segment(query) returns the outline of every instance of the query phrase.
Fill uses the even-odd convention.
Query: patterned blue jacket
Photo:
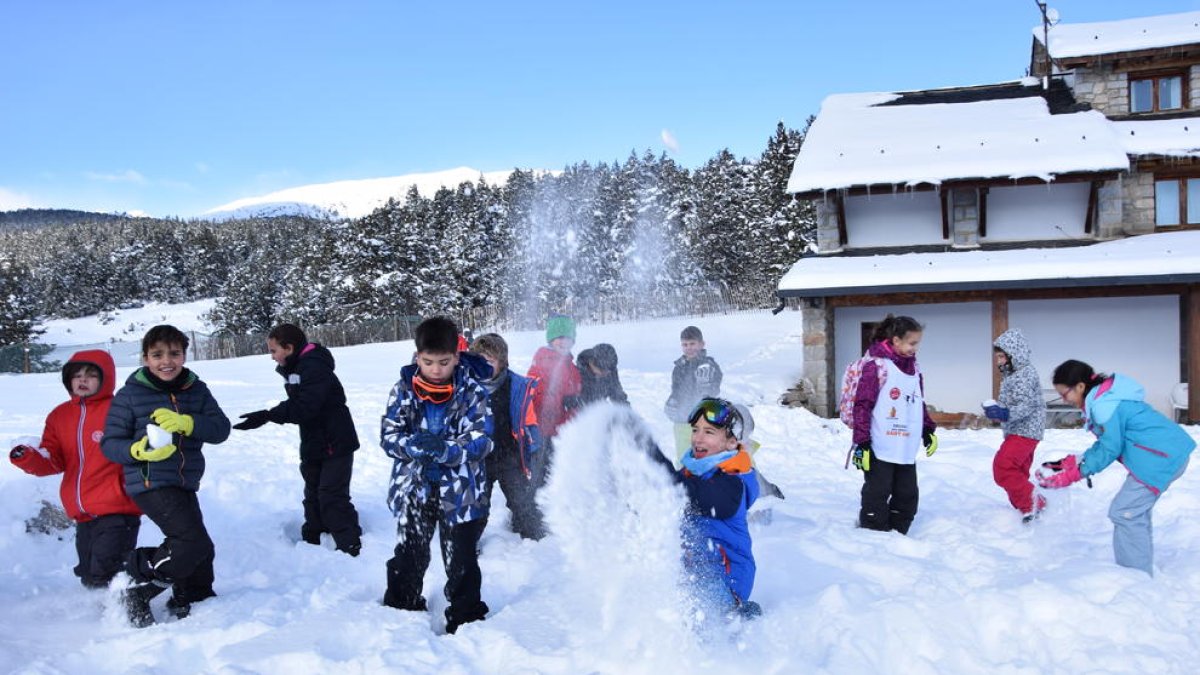
[[[446,407],[440,436],[447,442],[448,458],[440,464],[437,480],[431,483],[422,464],[408,455],[409,444],[416,432],[430,429],[426,413],[426,406],[413,392],[412,380],[417,371],[416,364],[403,366],[399,380],[391,390],[381,428],[381,447],[394,461],[388,496],[389,506],[398,517],[405,513],[406,502],[425,501],[432,498],[439,499],[445,520],[452,526],[486,517],[488,512],[484,496],[486,481],[484,459],[493,447],[491,438],[493,423],[487,400],[487,392],[463,357],[453,374],[454,392]]]

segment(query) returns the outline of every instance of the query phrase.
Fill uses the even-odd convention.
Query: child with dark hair
[[[674,424],[677,455],[681,457],[691,445],[691,427],[688,417],[695,405],[703,398],[719,396],[723,374],[715,360],[707,354],[703,334],[697,326],[687,326],[681,331],[680,338],[682,356],[674,362],[671,393],[664,405],[664,412]]]
[[[100,441],[115,388],[116,374],[112,357],[102,349],[76,352],[62,368],[62,381],[71,399],[55,407],[47,417],[41,439],[19,444],[10,451],[10,462],[25,472],[36,476],[63,475],[59,496],[68,516],[75,521],[75,544],[79,562],[72,571],[86,588],[104,588],[121,569],[125,560],[136,546],[141,512],[125,491],[122,467],[106,458],[101,451]]]
[[[143,366],[134,372],[113,398],[105,427],[102,449],[107,458],[124,466],[125,488],[142,511],[158,526],[166,538],[159,546],[135,548],[125,565],[132,582],[123,599],[131,621],[138,628],[154,623],[149,601],[167,588],[174,590],[166,608],[179,619],[190,614],[191,604],[215,596],[213,588],[214,545],[206,529],[197,494],[205,465],[203,443],[221,443],[230,435],[230,423],[205,384],[185,366],[188,337],[172,325],[161,325],[151,328],[142,339]],[[160,445],[152,443],[147,428],[152,424],[171,435],[170,442]]]
[[[582,406],[600,400],[608,400],[618,403],[628,404],[628,397],[622,387],[617,369],[618,359],[614,346],[607,343],[599,343],[593,347],[582,351],[576,358],[576,365],[581,375],[581,389],[579,397]]]
[[[1116,564],[1142,570],[1153,576],[1152,511],[1162,493],[1184,473],[1196,443],[1184,430],[1145,402],[1143,387],[1127,376],[1098,374],[1087,363],[1069,359],[1055,369],[1052,380],[1055,388],[1064,401],[1081,409],[1084,415],[1085,427],[1097,437],[1096,442],[1080,455],[1069,455],[1060,460],[1042,464],[1053,473],[1038,472],[1039,485],[1046,488],[1063,488],[1103,470],[1117,460],[1129,473],[1111,504],[1108,515],[1114,526],[1113,545]]]
[[[509,368],[507,343],[499,334],[487,333],[472,341],[471,351],[483,357],[492,368],[492,377],[482,382],[488,392],[488,399],[493,421],[493,450],[485,458],[487,500],[490,506],[493,486],[498,481],[511,515],[510,529],[526,539],[541,539],[545,533],[541,514],[536,503],[532,469],[534,458],[541,449],[540,432],[533,404],[534,381],[512,372]]]
[[[698,403],[688,416],[692,427],[690,448],[684,454],[678,476],[687,494],[688,504],[684,535],[686,572],[695,580],[701,602],[722,611],[732,611],[747,617],[762,614],[756,602],[748,600],[753,588],[756,570],[746,512],[759,496],[759,487],[748,451],[738,439],[743,435],[744,422],[736,405],[721,399],[705,398]]]
[[[478,543],[487,521],[485,458],[492,450],[493,419],[488,407],[488,392],[476,374],[486,378],[491,376],[489,365],[475,354],[458,351],[458,328],[451,318],[436,316],[425,320],[415,329],[416,363],[402,367],[400,379],[391,391],[382,421],[381,447],[394,461],[387,501],[399,520],[399,540],[387,565],[387,589],[382,603],[401,610],[426,611],[427,604],[422,592],[424,578],[430,559],[430,545],[436,527],[447,577],[444,593],[450,604],[445,611],[447,633],[454,633],[461,624],[485,619],[488,609],[480,596],[481,574],[478,562]]]
[[[889,314],[875,329],[855,395],[853,410],[854,465],[865,473],[858,524],[863,528],[907,534],[918,509],[919,493],[915,461],[918,449],[924,446],[926,456],[932,456],[937,448],[936,427],[926,410],[923,378],[915,358],[925,329],[914,318]]]
[[[304,331],[294,324],[285,323],[272,328],[267,339],[267,349],[285,383],[287,399],[269,410],[260,410],[240,415],[241,420],[233,429],[248,430],[259,428],[268,422],[298,424],[300,436],[300,470],[304,483],[303,501],[304,521],[301,527],[301,540],[319,546],[321,533],[330,533],[338,550],[357,557],[361,549],[361,530],[357,513],[351,501],[350,490],[354,453],[360,446],[344,390],[335,372],[334,357],[325,346],[308,342]]]
[[[998,401],[989,401],[984,410],[986,418],[1002,423],[1004,439],[993,460],[993,475],[995,483],[1006,492],[1011,505],[1023,514],[1023,522],[1030,523],[1045,506],[1045,499],[1039,495],[1035,498],[1033,486],[1029,478],[1034,452],[1043,435],[1046,415],[1046,404],[1042,396],[1039,376],[1033,365],[1030,344],[1020,329],[1012,328],[1003,333],[994,340],[994,358],[1002,377]]]

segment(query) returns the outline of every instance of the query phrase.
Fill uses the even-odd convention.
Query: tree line
[[[815,218],[810,204],[791,200],[784,187],[804,135],[780,123],[758,159],[738,159],[725,149],[694,171],[683,168],[666,155],[632,154],[623,162],[572,165],[557,173],[515,170],[503,186],[479,181],[443,188],[429,198],[412,188],[369,215],[355,220],[290,216],[214,221],[146,218],[61,211],[9,212],[0,221],[0,300],[0,347],[36,339],[36,323],[48,317],[70,318],[103,313],[149,301],[174,303],[217,297],[210,319],[218,332],[235,335],[263,331],[284,319],[308,326],[501,306],[534,324],[551,311],[586,314],[593,301],[621,298],[644,301],[706,285],[772,287],[814,240]]]

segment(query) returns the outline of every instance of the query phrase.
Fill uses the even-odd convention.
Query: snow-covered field
[[[671,427],[661,413],[682,326],[693,322],[704,330],[710,351],[725,371],[724,395],[751,405],[757,423],[758,465],[787,495],[786,501],[760,500],[752,528],[759,573],[753,596],[765,610],[764,618],[731,631],[688,630],[672,578],[670,495],[634,458],[624,434],[609,434],[603,414],[584,415],[565,432],[558,457],[567,463],[542,494],[554,534],[539,542],[522,541],[503,527],[508,512],[499,506],[482,540],[483,596],[493,611],[486,622],[464,625],[455,636],[441,634],[443,571],[435,553],[426,584],[432,614],[400,612],[381,606],[385,563],[394,542],[394,522],[384,503],[390,460],[377,448],[379,417],[399,367],[412,356],[412,342],[333,349],[362,441],[351,488],[366,531],[362,556],[352,559],[332,550],[296,543],[301,513],[296,428],[271,425],[208,448],[209,466],[199,494],[216,547],[216,598],[197,605],[188,619],[137,630],[124,624],[105,592],[83,590],[70,571],[76,557],[70,537],[26,534],[24,524],[44,499],[57,502],[57,479],[35,479],[11,467],[0,469],[0,570],[0,672],[43,673],[375,673],[625,673],[957,673],[1194,672],[1200,651],[1200,480],[1185,474],[1156,508],[1157,577],[1114,565],[1106,510],[1124,475],[1116,464],[1087,487],[1050,494],[1050,509],[1040,521],[1025,527],[991,479],[991,458],[1001,439],[998,430],[943,430],[938,454],[920,461],[921,508],[909,537],[855,529],[860,473],[842,469],[850,434],[839,423],[774,404],[799,373],[802,353],[798,313],[753,313],[580,327],[577,350],[605,341],[615,345],[631,402],[660,443],[670,446]],[[188,364],[207,382],[231,419],[281,397],[282,382],[265,356]],[[45,414],[66,395],[57,374],[0,377],[0,442],[40,432]],[[1036,461],[1085,449],[1090,437],[1081,431],[1050,431]],[[514,370],[524,372],[543,336],[533,332],[509,335]],[[156,545],[160,533],[144,519],[141,541]],[[122,380],[132,368],[119,360]]]

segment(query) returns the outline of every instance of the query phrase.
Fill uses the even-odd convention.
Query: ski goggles
[[[436,384],[428,382],[418,374],[413,376],[413,391],[415,395],[419,400],[437,404],[447,403],[453,395],[454,391],[454,386],[452,382],[441,384]]]
[[[741,415],[736,406],[727,400],[715,398],[704,398],[693,409],[688,418],[689,424],[694,424],[702,417],[711,424],[719,428],[727,428],[736,437],[740,437],[743,420]]]

